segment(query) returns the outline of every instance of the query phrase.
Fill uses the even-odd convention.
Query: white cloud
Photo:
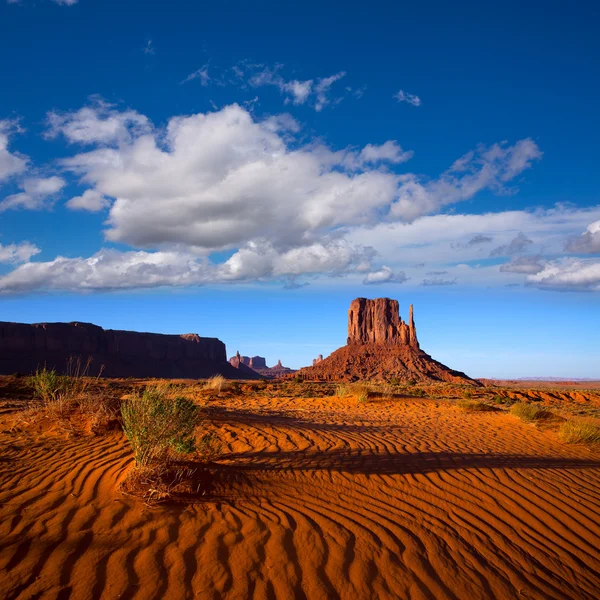
[[[9,151],[9,147],[10,135],[21,130],[16,120],[0,120],[0,184],[11,177],[22,173],[27,169],[28,160],[25,156]]]
[[[480,146],[477,150],[468,153],[459,159],[446,171],[438,179],[422,183],[417,175],[409,174],[402,176],[398,197],[391,210],[391,215],[399,219],[411,220],[423,215],[435,212],[447,205],[470,199],[485,188],[498,193],[507,193],[506,184],[532,165],[533,161],[541,158],[542,154],[537,145],[530,139],[522,139],[510,147],[505,143],[488,146]]]
[[[208,69],[209,65],[205,64],[204,66],[190,74],[181,82],[182,84],[197,79],[199,79],[202,86],[207,86],[211,79],[208,73]]]
[[[28,242],[21,242],[23,243],[4,245],[0,244],[0,263],[21,263],[29,261],[30,258],[40,253],[40,249]]]
[[[399,90],[394,96],[395,100],[396,98],[398,102],[405,102],[412,105],[416,107],[420,106],[422,104],[421,100],[418,96],[408,93],[404,92],[403,90]]]
[[[277,65],[272,69],[267,67],[259,66],[261,70],[255,70],[253,65],[242,65],[252,72],[248,82],[251,87],[273,86],[278,88],[280,92],[286,96],[286,102],[290,102],[295,105],[300,105],[310,102],[318,113],[331,102],[330,95],[332,86],[347,74],[343,71],[327,77],[314,79],[300,80],[287,80],[279,73],[284,65]],[[237,66],[238,77],[243,77],[244,71]]]
[[[90,212],[98,212],[110,206],[110,201],[100,193],[94,190],[87,190],[80,196],[74,197],[67,201],[66,206],[72,210],[82,210]]]
[[[153,46],[153,41],[152,39],[148,39],[145,46],[143,48],[143,52],[146,54],[150,55],[154,55],[155,53],[155,49]]]
[[[398,143],[394,140],[388,141],[381,145],[377,145],[367,144],[360,153],[360,158],[363,163],[375,163],[381,161],[386,161],[395,164],[397,164],[408,161],[415,154],[411,151],[404,151]]]
[[[16,209],[41,210],[50,206],[54,203],[57,194],[64,188],[66,184],[65,180],[57,176],[52,176],[47,178],[28,178],[21,184],[22,192],[9,196],[0,202],[0,213],[10,209]]]
[[[79,1],[77,0],[51,0],[54,2],[60,5],[70,6],[75,4]]]
[[[570,239],[567,245],[567,250],[570,252],[582,254],[600,254],[600,220],[598,220],[589,225],[584,233],[579,236]]]
[[[380,270],[369,272],[363,281],[363,284],[368,285],[374,285],[394,283],[402,283],[406,282],[408,278],[404,272],[395,272],[390,268],[386,266],[382,266]]]
[[[120,112],[111,105],[95,97],[92,105],[82,108],[77,111],[61,113],[53,111],[47,114],[48,128],[46,137],[52,139],[62,135],[71,143],[112,145],[122,143],[127,143],[143,134],[149,133],[151,129],[149,120],[144,116],[132,110]]]
[[[332,242],[328,244],[316,244],[282,253],[278,253],[266,243],[263,248],[256,244],[250,244],[222,264],[214,264],[206,259],[182,252],[158,252],[103,250],[88,258],[70,258],[60,257],[48,262],[27,262],[0,279],[0,293],[20,293],[40,290],[83,291],[92,291],[147,288],[165,286],[190,286],[220,283],[229,283],[273,279],[280,279],[289,287],[297,275],[315,272],[337,276],[348,272],[368,268],[372,255],[372,249],[354,248],[343,242]]]
[[[548,262],[540,272],[531,275],[527,277],[527,284],[543,289],[557,291],[600,291],[600,262],[588,260],[589,261],[579,260],[563,259],[560,260]]]

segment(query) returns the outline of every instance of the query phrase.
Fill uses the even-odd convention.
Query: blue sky
[[[304,2],[300,4],[226,1],[215,3],[91,0],[0,0],[0,278],[0,319],[19,321],[86,320],[106,327],[219,336],[231,353],[259,354],[297,368],[345,343],[346,308],[355,296],[399,298],[402,313],[413,302],[422,347],[441,361],[475,376],[600,377],[600,234],[598,77],[600,9],[591,3],[506,2],[497,7],[476,2],[362,3]]]

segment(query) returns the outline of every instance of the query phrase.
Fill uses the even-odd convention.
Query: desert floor
[[[95,435],[66,432],[37,421],[13,420],[26,403],[18,394],[5,395],[0,413],[0,587],[3,598],[113,599],[210,598],[326,599],[423,598],[466,600],[483,598],[592,599],[600,596],[600,449],[562,444],[552,428],[526,424],[504,411],[467,413],[442,396],[382,398],[359,404],[352,398],[279,396],[276,389],[267,394],[260,389],[215,395],[205,400],[212,428],[223,441],[222,454],[208,467],[198,464],[196,473],[201,491],[195,498],[151,506],[117,489],[132,465],[131,450],[119,428]]]

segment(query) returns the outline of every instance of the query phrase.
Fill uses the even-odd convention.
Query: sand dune
[[[59,438],[31,430],[1,434],[0,475],[0,585],[5,598],[269,598],[350,599],[373,598],[446,598],[459,600],[481,598],[597,598],[600,588],[600,452],[561,444],[554,433],[530,427],[503,413],[463,413],[447,402],[416,399],[359,404],[347,399],[238,399],[213,402],[212,419],[225,444],[218,467],[196,473],[206,493],[194,502],[150,508],[116,489],[133,462],[128,445],[120,431],[100,437]]]

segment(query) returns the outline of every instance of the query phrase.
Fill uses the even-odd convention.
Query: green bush
[[[567,443],[600,443],[600,425],[594,421],[580,419],[582,420],[577,420],[567,421],[560,426],[558,433],[558,435],[561,440]]]
[[[514,404],[510,409],[510,413],[524,421],[529,422],[542,419],[550,416],[550,412],[531,403],[520,402]]]
[[[167,461],[170,453],[187,454],[196,451],[194,431],[199,422],[199,408],[190,400],[180,397],[169,399],[163,390],[156,388],[146,388],[141,395],[139,394],[122,403],[121,410],[124,432],[131,443],[137,467],[143,467]]]
[[[471,399],[473,395],[471,390],[469,389],[463,391],[463,398],[467,399]]]

